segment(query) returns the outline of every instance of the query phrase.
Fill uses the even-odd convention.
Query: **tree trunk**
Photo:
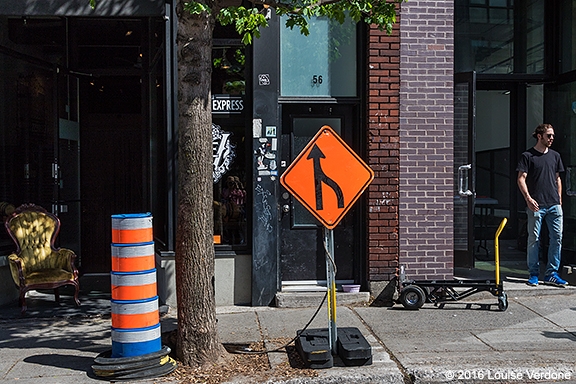
[[[179,80],[178,91],[179,120],[178,125],[178,212],[176,236],[176,286],[178,306],[178,331],[176,352],[179,359],[185,365],[198,366],[217,360],[223,347],[218,340],[216,328],[216,318],[214,284],[214,261],[212,204],[213,196],[212,173],[212,140],[210,99],[212,39],[214,20],[212,16],[205,13],[193,15],[183,9],[184,0],[179,0],[177,5],[178,25],[177,40]]]

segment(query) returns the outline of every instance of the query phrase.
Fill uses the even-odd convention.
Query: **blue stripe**
[[[141,213],[127,214],[115,214],[110,217],[117,219],[130,218],[141,218],[150,217],[153,215],[149,212],[145,213]]]
[[[112,304],[113,303],[120,304],[135,304],[149,302],[156,300],[158,300],[158,296],[153,296],[155,297],[145,299],[135,300],[119,300],[111,299]]]
[[[161,338],[157,338],[157,339],[145,342],[131,343],[121,343],[112,341],[112,353],[111,357],[114,358],[127,357],[138,356],[160,351],[162,348]]]
[[[154,243],[154,241],[149,241],[151,242],[130,243],[125,244],[121,243],[111,243],[112,246],[117,247],[128,247],[146,245],[153,245]]]
[[[127,275],[135,275],[148,274],[156,272],[156,268],[153,268],[153,269],[141,271],[125,272],[118,272],[112,271],[111,274],[114,275],[122,276]]]

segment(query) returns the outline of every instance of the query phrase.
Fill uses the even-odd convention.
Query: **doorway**
[[[315,217],[285,189],[281,189],[280,198],[280,224],[279,228],[280,276],[283,291],[294,290],[324,290],[326,285],[326,257],[324,243],[323,227]],[[282,163],[290,164],[298,155],[322,126],[329,125],[358,153],[360,136],[358,130],[353,128],[360,126],[356,123],[358,116],[357,107],[352,105],[298,104],[283,104],[282,109]],[[357,224],[362,210],[358,208],[361,202],[357,202],[334,230],[334,255],[337,271],[336,276],[337,284],[362,283],[362,242],[359,230],[361,226]]]
[[[455,133],[454,137],[455,201],[454,213],[455,259],[455,268],[476,268],[478,262],[492,262],[494,258],[494,234],[503,217],[508,218],[508,223],[500,237],[502,244],[499,248],[501,261],[517,259],[517,265],[524,269],[525,257],[522,241],[525,237],[523,203],[516,184],[516,166],[520,154],[533,143],[526,135],[543,119],[543,86],[539,85],[508,81],[479,81],[474,73],[457,74],[455,85]]]

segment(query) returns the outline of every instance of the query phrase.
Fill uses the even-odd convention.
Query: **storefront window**
[[[564,184],[563,189],[564,230],[563,245],[563,253],[572,253],[576,252],[576,238],[567,234],[573,234],[576,230],[576,117],[576,84],[575,82],[555,87],[547,87],[545,95],[545,122],[553,124],[556,134],[556,138],[553,144],[552,148],[559,152],[566,170],[565,174],[561,175]],[[531,145],[535,142],[532,138]]]
[[[561,23],[561,32],[560,36],[561,42],[561,72],[568,72],[576,69],[576,6],[572,0],[562,0]]]
[[[337,21],[321,18],[315,18],[310,21],[310,36],[303,36],[298,29],[280,28],[280,44],[281,96],[348,97],[353,97],[357,96],[356,24],[348,18],[342,25]],[[282,26],[285,22],[285,18],[282,18]]]
[[[474,70],[480,73],[500,74],[523,73],[535,74],[544,72],[544,0],[538,0],[531,2],[515,2],[511,0],[456,0],[455,5],[455,66],[456,72],[466,72]]]
[[[56,107],[53,101],[54,83],[54,74],[49,69],[41,68],[23,60],[0,54],[0,86],[2,90],[0,97],[0,181],[0,220],[4,220],[20,204],[33,202],[50,210],[53,199],[54,179],[50,176],[55,157],[54,147],[55,133],[54,111]],[[5,231],[0,231],[0,256],[12,252],[14,244]]]
[[[246,115],[245,82],[245,49],[241,44],[235,45],[231,44],[221,45],[215,44],[213,50],[212,101],[212,114],[213,154],[214,158],[213,179],[214,242],[216,246],[232,246],[241,248],[247,246],[247,184],[245,139]]]

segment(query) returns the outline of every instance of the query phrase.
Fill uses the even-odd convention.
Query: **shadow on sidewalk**
[[[86,372],[90,375],[92,370],[91,367],[94,363],[94,358],[90,356],[76,356],[69,354],[40,354],[27,357],[23,361],[27,363],[34,364],[41,366],[45,366],[77,371]],[[92,374],[93,378],[97,376]]]

